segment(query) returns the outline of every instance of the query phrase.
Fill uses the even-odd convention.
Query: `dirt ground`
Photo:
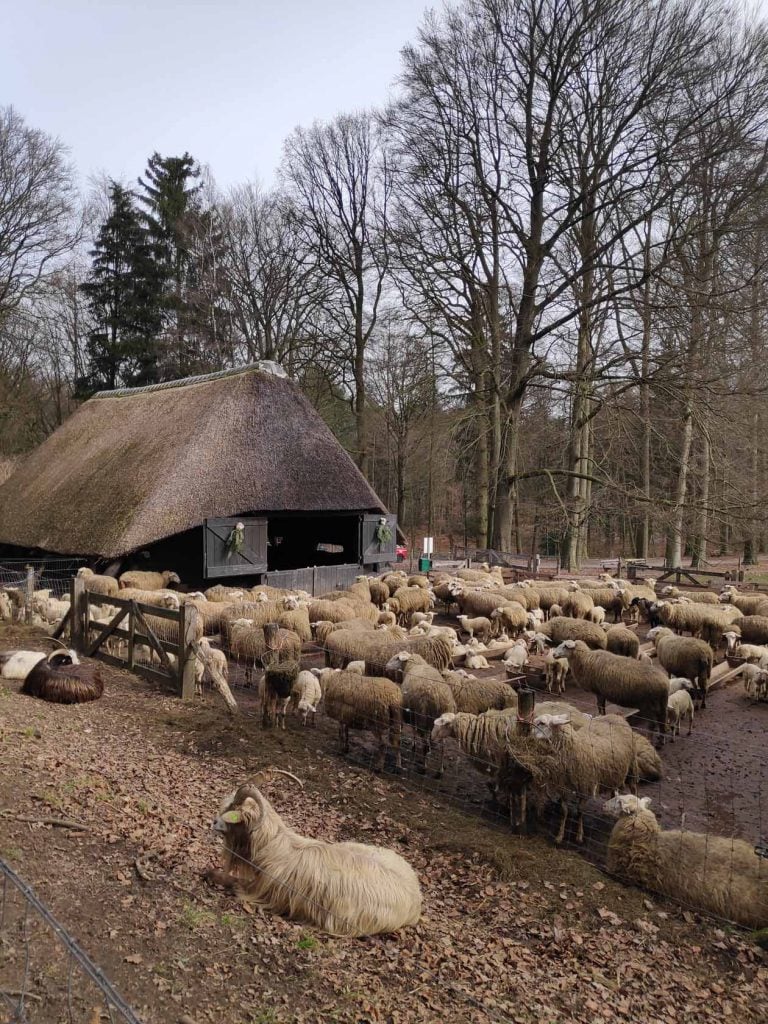
[[[129,674],[105,668],[106,694],[95,704],[72,707],[49,705],[18,694],[18,684],[7,682],[0,692],[0,854],[25,878],[148,1024],[240,1024],[404,1022],[634,1022],[765,1021],[768,1017],[768,958],[734,930],[612,881],[583,859],[535,837],[521,838],[444,802],[439,795],[387,776],[379,777],[333,754],[326,729],[304,730],[292,720],[285,733],[261,731],[248,698],[239,717],[230,719],[212,696],[187,706]],[[272,764],[294,771],[306,782],[304,791],[274,784],[267,793],[288,822],[304,833],[328,839],[356,839],[394,847],[413,863],[424,888],[424,913],[420,924],[398,935],[358,940],[337,939],[267,914],[201,882],[201,873],[219,857],[210,824],[220,798],[254,770]],[[29,1021],[39,1024],[69,1020],[91,1024],[92,993],[70,980],[72,1015],[65,1015],[66,973],[42,941],[31,949]],[[0,993],[18,990],[24,965],[18,934],[0,934]],[[0,633],[0,647],[46,647],[33,631],[7,628]],[[70,818],[86,828],[82,832],[41,823],[47,818]]]

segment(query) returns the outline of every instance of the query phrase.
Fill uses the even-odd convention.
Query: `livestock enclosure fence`
[[[106,1019],[112,1024],[142,1024],[138,1016],[118,993],[107,977],[56,918],[28,884],[0,857],[0,1010],[1,1019],[13,1024],[88,1024],[95,1019]]]

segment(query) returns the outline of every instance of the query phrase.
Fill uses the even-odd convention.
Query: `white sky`
[[[7,0],[0,7],[0,105],[14,105],[30,124],[58,136],[68,147],[82,180],[102,172],[119,179],[134,181],[154,149],[171,156],[189,150],[196,159],[210,166],[218,183],[225,187],[250,177],[271,182],[284,138],[297,124],[384,102],[399,68],[399,47],[413,39],[429,0],[186,0]]]

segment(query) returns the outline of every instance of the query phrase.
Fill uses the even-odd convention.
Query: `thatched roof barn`
[[[62,426],[22,462],[0,489],[0,545],[111,561],[143,550],[144,560],[159,561],[192,548],[202,558],[205,525],[217,524],[220,535],[232,526],[219,520],[247,518],[262,522],[262,529],[248,534],[248,544],[265,547],[252,561],[251,572],[266,571],[267,547],[282,548],[281,558],[269,559],[269,568],[285,568],[292,564],[324,564],[332,547],[337,561],[361,561],[360,538],[352,542],[351,519],[357,535],[362,518],[376,519],[384,512],[382,503],[299,388],[275,364],[253,364],[241,369],[136,389],[101,392],[82,405]],[[305,537],[300,549],[289,554],[292,534]],[[228,552],[225,576],[242,561]],[[321,556],[320,561],[305,561],[312,552]]]

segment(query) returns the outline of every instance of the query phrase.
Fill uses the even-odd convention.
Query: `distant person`
[[[534,557],[533,564],[534,575],[538,575],[540,568],[541,561],[541,557],[539,553],[536,553]]]

